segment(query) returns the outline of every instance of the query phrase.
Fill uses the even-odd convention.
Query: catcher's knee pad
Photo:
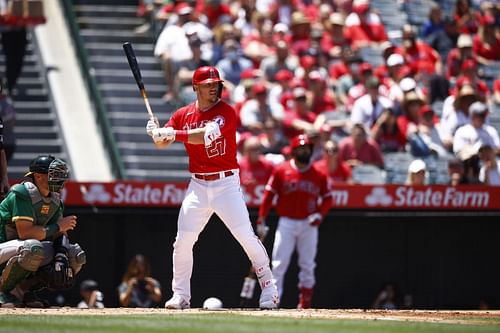
[[[76,243],[71,245],[68,251],[68,254],[71,268],[74,270],[75,274],[77,273],[86,262],[86,254],[84,250],[82,249],[78,243]]]
[[[44,258],[44,249],[42,243],[39,241],[34,239],[24,240],[24,244],[20,246],[18,250],[18,262],[21,267],[29,271],[34,272],[38,269]]]
[[[17,249],[17,255],[9,259],[8,263],[2,273],[2,280],[1,291],[10,291],[20,282],[27,278],[29,274],[36,271],[39,267],[44,257],[43,245],[37,240],[31,239],[26,241]]]

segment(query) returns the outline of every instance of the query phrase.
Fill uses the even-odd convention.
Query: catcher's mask
[[[54,192],[60,192],[63,187],[65,182],[69,177],[69,173],[67,165],[65,162],[59,159],[54,159],[50,164],[48,170],[48,183],[49,191]]]

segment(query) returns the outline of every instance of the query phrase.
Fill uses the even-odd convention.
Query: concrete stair
[[[148,118],[147,111],[134,79],[123,51],[122,44],[127,41],[133,45],[152,109],[162,124],[166,122],[174,109],[161,98],[167,90],[160,62],[153,56],[154,40],[152,35],[136,35],[133,30],[143,23],[136,15],[136,6],[92,4],[74,5],[74,9],[92,72],[107,110],[110,126],[124,165],[127,178],[135,180],[161,180],[165,181],[184,180],[190,176],[187,170],[187,158],[182,145],[176,144],[164,150],[157,150],[145,132],[145,128]]]
[[[21,75],[17,82],[17,86],[12,95],[13,106],[16,112],[16,120],[14,131],[16,142],[16,146],[13,156],[8,162],[8,172],[11,182],[21,180],[28,169],[30,161],[40,154],[52,154],[69,162],[56,114],[52,106],[49,88],[46,79],[46,70],[39,57],[32,35],[28,33],[28,44]],[[3,50],[0,50],[0,73],[5,73],[5,61]]]

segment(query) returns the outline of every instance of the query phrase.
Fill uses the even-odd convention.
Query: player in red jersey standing
[[[298,264],[300,269],[298,286],[300,290],[298,309],[310,308],[315,282],[314,270],[316,265],[315,261],[318,239],[318,227],[329,210],[332,202],[327,177],[309,163],[312,153],[312,145],[306,135],[300,135],[292,139],[290,146],[292,150],[292,159],[277,167],[268,182],[259,211],[259,217],[257,221],[257,230],[259,234],[266,232],[265,218],[270,210],[272,205],[274,196],[278,196],[275,209],[280,217],[275,237],[272,256],[273,276],[281,299],[283,292],[283,285],[285,274],[289,265],[292,254],[297,248],[298,256]]]
[[[262,309],[277,309],[279,299],[272,275],[266,250],[253,231],[240,186],[238,173],[236,132],[237,118],[235,111],[232,107],[220,99],[223,83],[216,68],[205,66],[197,69],[193,75],[192,84],[197,96],[196,101],[177,110],[164,127],[160,128],[157,119],[150,119],[147,125],[147,131],[159,149],[166,147],[176,141],[184,142],[189,159],[189,170],[192,175],[178,218],[178,229],[173,254],[173,279],[172,283],[173,297],[165,303],[165,307],[171,309],[189,309],[191,295],[190,284],[193,262],[192,248],[214,212],[218,215],[241,245],[251,261],[257,274],[262,291],[259,304]]]

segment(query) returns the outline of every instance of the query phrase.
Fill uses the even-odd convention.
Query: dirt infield
[[[226,309],[214,310],[194,309],[184,310],[146,309],[113,308],[99,309],[81,309],[65,307],[63,308],[37,309],[17,308],[0,308],[0,315],[94,315],[98,316],[103,315],[146,315],[155,314],[174,315],[181,314],[185,315],[194,314],[207,314],[212,313],[270,317],[287,317],[297,319],[305,318],[318,319],[346,319],[369,320],[411,321],[441,323],[455,323],[472,324],[499,325],[500,319],[500,310],[490,311],[456,311],[400,310],[389,311],[383,310],[363,310],[359,309],[345,310],[314,309],[304,310],[284,309],[263,311],[255,309]]]

